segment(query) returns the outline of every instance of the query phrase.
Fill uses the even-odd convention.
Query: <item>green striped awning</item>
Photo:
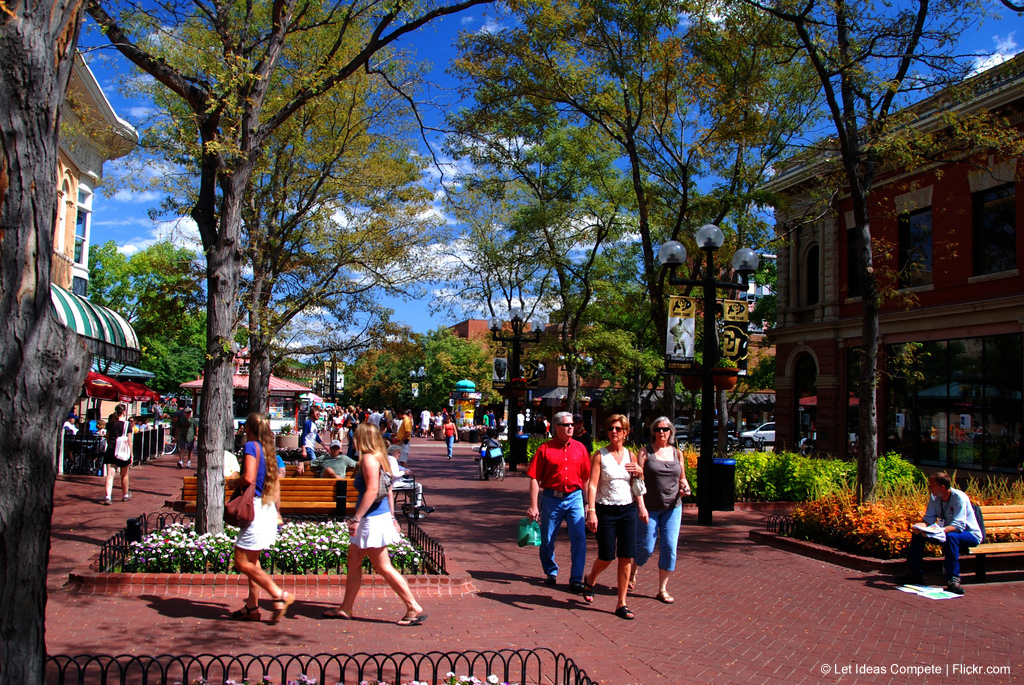
[[[57,318],[61,323],[87,339],[91,351],[96,355],[124,362],[137,362],[140,352],[138,339],[130,324],[121,316],[112,310],[92,303],[86,299],[58,286],[51,284],[51,303]]]

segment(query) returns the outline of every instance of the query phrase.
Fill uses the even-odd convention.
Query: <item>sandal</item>
[[[339,607],[329,609],[323,612],[323,617],[330,619],[335,619],[352,620],[353,616],[347,613]]]
[[[615,615],[621,618],[628,620],[632,620],[636,617],[631,610],[626,606],[621,606],[614,611]]]
[[[594,586],[584,581],[581,593],[583,598],[585,602],[589,603],[593,603],[595,600],[595,595]]]
[[[244,607],[235,611],[229,616],[232,620],[245,621],[250,621],[259,622],[261,619],[260,610],[258,606],[250,607],[242,605]]]
[[[658,600],[666,604],[671,604],[675,602],[675,599],[665,591],[659,591],[656,597]]]
[[[405,627],[419,625],[423,623],[428,616],[426,613],[421,613],[414,616],[407,615],[398,621],[397,620],[397,625]]]
[[[283,592],[280,598],[273,600],[274,610],[271,616],[270,621],[271,624],[275,624],[282,618],[285,616],[288,607],[295,601],[295,597],[291,593]]]

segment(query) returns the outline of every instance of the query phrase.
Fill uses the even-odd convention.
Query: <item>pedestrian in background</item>
[[[122,501],[129,501],[131,497],[130,488],[130,469],[132,465],[131,458],[126,462],[119,461],[116,457],[116,449],[117,439],[127,436],[128,440],[131,441],[132,431],[131,421],[126,417],[126,407],[122,404],[117,404],[106,425],[107,446],[103,461],[106,470],[105,479],[105,496],[102,502],[105,506],[111,504],[113,483],[115,476],[115,468],[120,471],[120,482],[122,493]]]

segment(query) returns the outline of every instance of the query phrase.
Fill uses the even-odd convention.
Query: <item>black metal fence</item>
[[[857,553],[861,552],[861,548],[844,533],[834,528],[817,524],[809,524],[794,520],[791,516],[778,515],[767,518],[767,531],[787,537],[815,542],[842,550]]]
[[[98,565],[98,572],[122,572],[130,551],[130,544],[141,540],[152,531],[161,530],[173,524],[180,523],[188,524],[194,522],[194,513],[172,512],[156,512],[128,519],[126,527],[110,538],[101,546]],[[404,574],[447,575],[445,554],[443,546],[427,534],[411,519],[407,519],[407,536],[410,542],[420,553],[418,563],[409,563],[397,557],[392,558],[392,565]],[[260,561],[265,570],[271,573],[297,574],[345,573],[345,567],[341,564],[327,566],[316,563],[290,563],[283,569],[280,561],[272,554],[269,560]],[[284,520],[291,522],[324,522],[338,519],[330,515],[284,515]]]
[[[323,685],[357,685],[364,682],[398,685],[414,681],[434,685],[457,683],[460,676],[469,676],[485,682],[488,676],[496,676],[500,682],[521,685],[596,685],[594,681],[569,657],[546,648],[517,650],[384,654],[248,655],[149,656],[67,655],[47,656],[46,683],[57,685],[166,685],[204,683],[210,685],[224,685],[228,682],[275,685],[293,682]],[[448,674],[455,673],[454,681]]]
[[[104,439],[81,430],[77,435],[63,434],[63,473],[75,475],[102,475],[104,451],[107,443]],[[133,465],[139,465],[162,454],[166,431],[165,426],[161,425],[141,431],[132,435]]]

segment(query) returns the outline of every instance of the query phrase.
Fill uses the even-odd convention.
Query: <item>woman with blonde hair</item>
[[[259,621],[261,617],[258,604],[261,588],[273,598],[273,610],[270,623],[276,623],[285,615],[288,606],[294,602],[294,596],[281,590],[267,573],[260,567],[259,558],[260,552],[272,546],[276,540],[278,520],[277,503],[279,496],[279,484],[275,458],[275,439],[266,416],[258,413],[251,413],[245,423],[246,441],[240,475],[229,483],[230,486],[244,489],[255,482],[254,510],[256,514],[251,522],[240,529],[236,539],[234,561],[236,570],[248,578],[249,593],[244,606],[230,616],[236,620]]]
[[[354,604],[362,584],[362,560],[368,557],[376,572],[381,575],[406,606],[406,614],[396,623],[401,626],[419,625],[428,617],[413,595],[404,577],[391,565],[387,546],[401,538],[400,528],[394,514],[394,495],[389,486],[386,496],[375,502],[382,472],[394,476],[387,455],[387,447],[379,428],[363,421],[355,428],[354,441],[360,455],[354,483],[359,496],[354,517],[349,521],[350,543],[348,552],[345,596],[341,606],[324,612],[326,618],[351,619],[354,615]]]
[[[675,599],[668,592],[667,583],[675,569],[682,512],[681,497],[689,495],[691,491],[686,477],[684,460],[680,451],[675,445],[675,429],[672,420],[663,415],[650,423],[651,442],[639,451],[637,462],[642,471],[647,491],[641,502],[641,519],[637,526],[636,553],[630,576],[629,589],[634,589],[639,567],[644,566],[653,553],[656,541],[659,548],[659,583],[656,598],[666,604],[674,603]]]

